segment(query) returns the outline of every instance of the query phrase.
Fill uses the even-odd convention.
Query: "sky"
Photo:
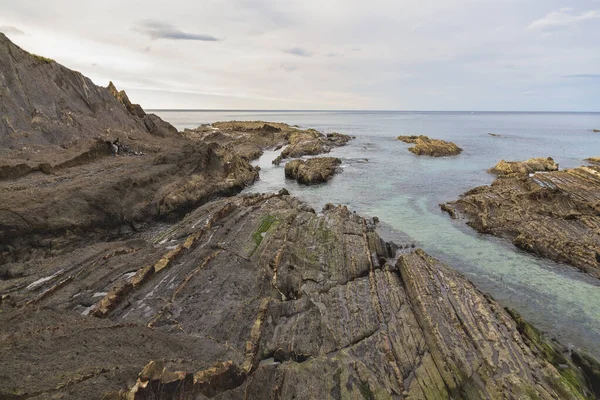
[[[53,59],[88,76],[98,85],[105,86],[112,80],[119,89],[125,89],[131,99],[147,109],[168,109],[439,110],[554,111],[600,111],[600,0],[559,1],[549,0],[286,0],[117,1],[113,0],[0,0],[0,31],[24,49]]]

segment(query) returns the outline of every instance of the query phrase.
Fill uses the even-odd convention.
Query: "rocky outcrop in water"
[[[583,391],[583,374],[568,364],[560,371],[523,336],[511,316],[462,277],[420,250],[394,258],[395,246],[382,241],[365,220],[343,207],[328,207],[320,217],[303,203],[284,193],[238,197],[209,203],[195,210],[179,223],[122,240],[84,244],[43,259],[32,258],[19,264],[24,275],[0,282],[3,301],[0,316],[0,366],[3,372],[3,395],[79,398],[99,398],[110,393],[111,398],[206,398],[317,398],[326,392],[330,398],[483,398],[488,397],[577,399]],[[574,377],[567,380],[565,370]]]
[[[522,162],[520,161],[509,161],[501,160],[495,167],[490,169],[489,172],[497,175],[526,174],[543,171],[544,172],[557,171],[559,166],[551,157],[546,158],[533,158]]]
[[[306,160],[293,160],[288,162],[285,166],[285,174],[286,178],[294,179],[303,184],[309,184],[322,183],[328,181],[336,172],[341,164],[341,160],[333,157],[317,157]]]
[[[409,151],[417,155],[425,155],[433,157],[440,157],[457,155],[461,153],[462,149],[453,143],[437,139],[430,139],[429,137],[422,135],[418,136],[412,135],[414,136],[398,136],[397,139],[406,143],[414,144],[415,146],[408,148]]]
[[[600,157],[591,157],[584,160],[590,163],[596,164],[600,164]]]
[[[443,208],[455,216],[464,215],[468,220],[468,224],[479,232],[491,234],[511,240],[516,246],[525,250],[559,262],[570,264],[600,279],[600,166],[591,166],[544,173],[514,175],[498,177],[490,186],[478,187],[462,195],[459,200],[444,205]]]

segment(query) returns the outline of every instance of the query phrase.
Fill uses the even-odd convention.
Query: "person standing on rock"
[[[114,156],[119,156],[120,142],[118,137],[116,140],[112,142],[113,157]]]

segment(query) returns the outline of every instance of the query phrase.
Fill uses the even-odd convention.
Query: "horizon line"
[[[600,111],[570,111],[562,110],[558,111],[530,110],[523,111],[509,110],[389,110],[367,109],[218,109],[200,108],[196,109],[192,108],[147,108],[146,111],[167,111],[190,112],[383,112],[396,112],[409,113],[413,112],[428,113],[576,113],[595,114],[600,113]]]

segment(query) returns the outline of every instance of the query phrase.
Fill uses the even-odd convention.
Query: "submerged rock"
[[[526,174],[543,171],[557,171],[559,167],[557,163],[550,157],[546,158],[533,158],[522,162],[520,161],[509,162],[502,160],[493,168],[491,168],[488,172],[498,175]]]
[[[288,162],[285,166],[285,174],[286,178],[294,179],[303,184],[310,184],[326,182],[328,180],[335,174],[341,164],[341,160],[333,157],[318,157],[305,160],[293,160]]]
[[[86,243],[56,256],[29,259],[37,265],[27,275],[0,282],[0,291],[10,293],[17,308],[6,306],[0,313],[1,334],[11,339],[0,341],[0,366],[4,375],[1,395],[14,392],[27,396],[48,392],[67,398],[206,398],[269,398],[275,390],[284,398],[318,398],[326,392],[331,399],[373,397],[394,398],[482,398],[504,396],[510,398],[577,399],[586,385],[572,387],[556,367],[530,344],[508,312],[458,274],[420,250],[402,255],[395,263],[392,247],[379,238],[366,221],[342,206],[330,206],[319,216],[289,195],[270,194],[226,199],[206,204],[169,229],[145,234],[141,240]],[[570,364],[566,364],[578,383],[583,381]],[[98,299],[90,309],[88,298]],[[28,362],[34,350],[37,362]]]
[[[591,166],[544,173],[526,174],[514,174],[499,177],[489,186],[483,186],[473,189],[461,196],[459,200],[445,204],[442,209],[455,216],[464,214],[468,219],[468,224],[478,231],[509,239],[518,247],[530,252],[549,258],[555,261],[570,264],[600,279],[600,264],[596,259],[595,253],[600,247],[600,170],[600,166]]]
[[[437,139],[430,139],[429,137],[422,135],[419,136],[413,135],[411,136],[398,136],[397,139],[406,143],[415,144],[415,146],[408,148],[409,151],[417,155],[425,155],[433,157],[440,157],[457,155],[461,153],[462,149],[453,143]]]

